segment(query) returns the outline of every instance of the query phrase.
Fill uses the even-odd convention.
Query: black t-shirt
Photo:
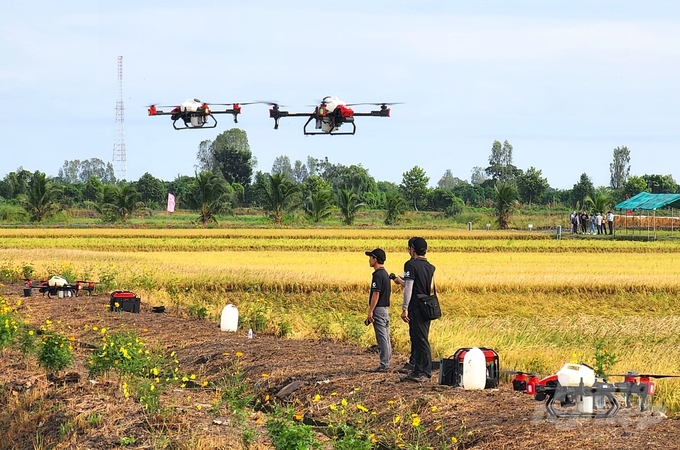
[[[369,306],[374,292],[379,292],[378,302],[376,306],[381,307],[390,307],[390,302],[391,286],[388,274],[384,267],[381,267],[373,272],[369,298]]]
[[[428,262],[426,258],[414,258],[406,262],[404,266],[404,280],[413,280],[414,282],[411,299],[413,300],[419,294],[431,295],[430,288],[433,276],[436,269],[433,265]]]

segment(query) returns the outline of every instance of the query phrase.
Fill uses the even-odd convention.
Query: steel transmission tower
[[[122,83],[123,77],[123,56],[118,56],[118,68],[117,72],[118,80],[118,100],[116,104],[116,127],[114,139],[113,154],[113,164],[116,178],[119,180],[126,180],[126,154],[125,143],[124,120],[123,87]]]

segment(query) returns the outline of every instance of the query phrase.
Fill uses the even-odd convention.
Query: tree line
[[[595,187],[587,174],[583,173],[571,189],[564,190],[552,188],[540,169],[533,167],[523,170],[513,165],[513,146],[507,141],[493,141],[487,167],[473,167],[469,181],[454,177],[450,169],[446,170],[434,187],[430,187],[430,177],[417,165],[403,173],[401,183],[375,180],[361,164],[348,166],[309,156],[304,162],[282,155],[276,158],[269,172],[255,171],[258,162],[251,152],[245,130],[233,128],[199,144],[194,176],[181,175],[170,181],[163,181],[147,172],[135,181],[117,180],[111,164],[98,159],[66,161],[55,178],[38,171],[32,173],[22,168],[8,174],[0,182],[0,220],[29,220],[39,222],[63,209],[87,209],[106,221],[125,221],[136,211],[165,209],[168,192],[177,198],[177,208],[197,211],[201,222],[214,222],[217,216],[238,207],[257,207],[268,211],[275,223],[279,223],[286,211],[303,210],[312,222],[318,222],[339,211],[345,224],[352,224],[359,209],[385,210],[385,224],[397,223],[407,210],[443,212],[447,217],[460,214],[467,208],[495,208],[500,228],[505,228],[513,210],[521,205],[556,208],[585,209],[602,212],[625,198],[643,191],[658,193],[677,193],[680,188],[670,175],[630,175],[630,152],[626,146],[614,148],[610,168],[610,186]]]

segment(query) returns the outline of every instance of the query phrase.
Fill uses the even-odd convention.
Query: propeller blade
[[[369,105],[381,106],[384,105],[388,106],[389,105],[394,105],[403,104],[406,102],[366,102],[364,103],[349,103],[345,105],[348,106]]]
[[[635,371],[631,371],[625,374],[609,374],[608,376],[626,377],[645,378],[680,378],[680,375],[660,374],[641,374]]]

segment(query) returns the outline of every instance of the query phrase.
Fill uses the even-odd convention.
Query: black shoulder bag
[[[440,318],[442,314],[438,298],[436,292],[436,287],[432,279],[432,295],[418,294],[418,297],[420,301],[420,306],[424,317],[433,320]]]

